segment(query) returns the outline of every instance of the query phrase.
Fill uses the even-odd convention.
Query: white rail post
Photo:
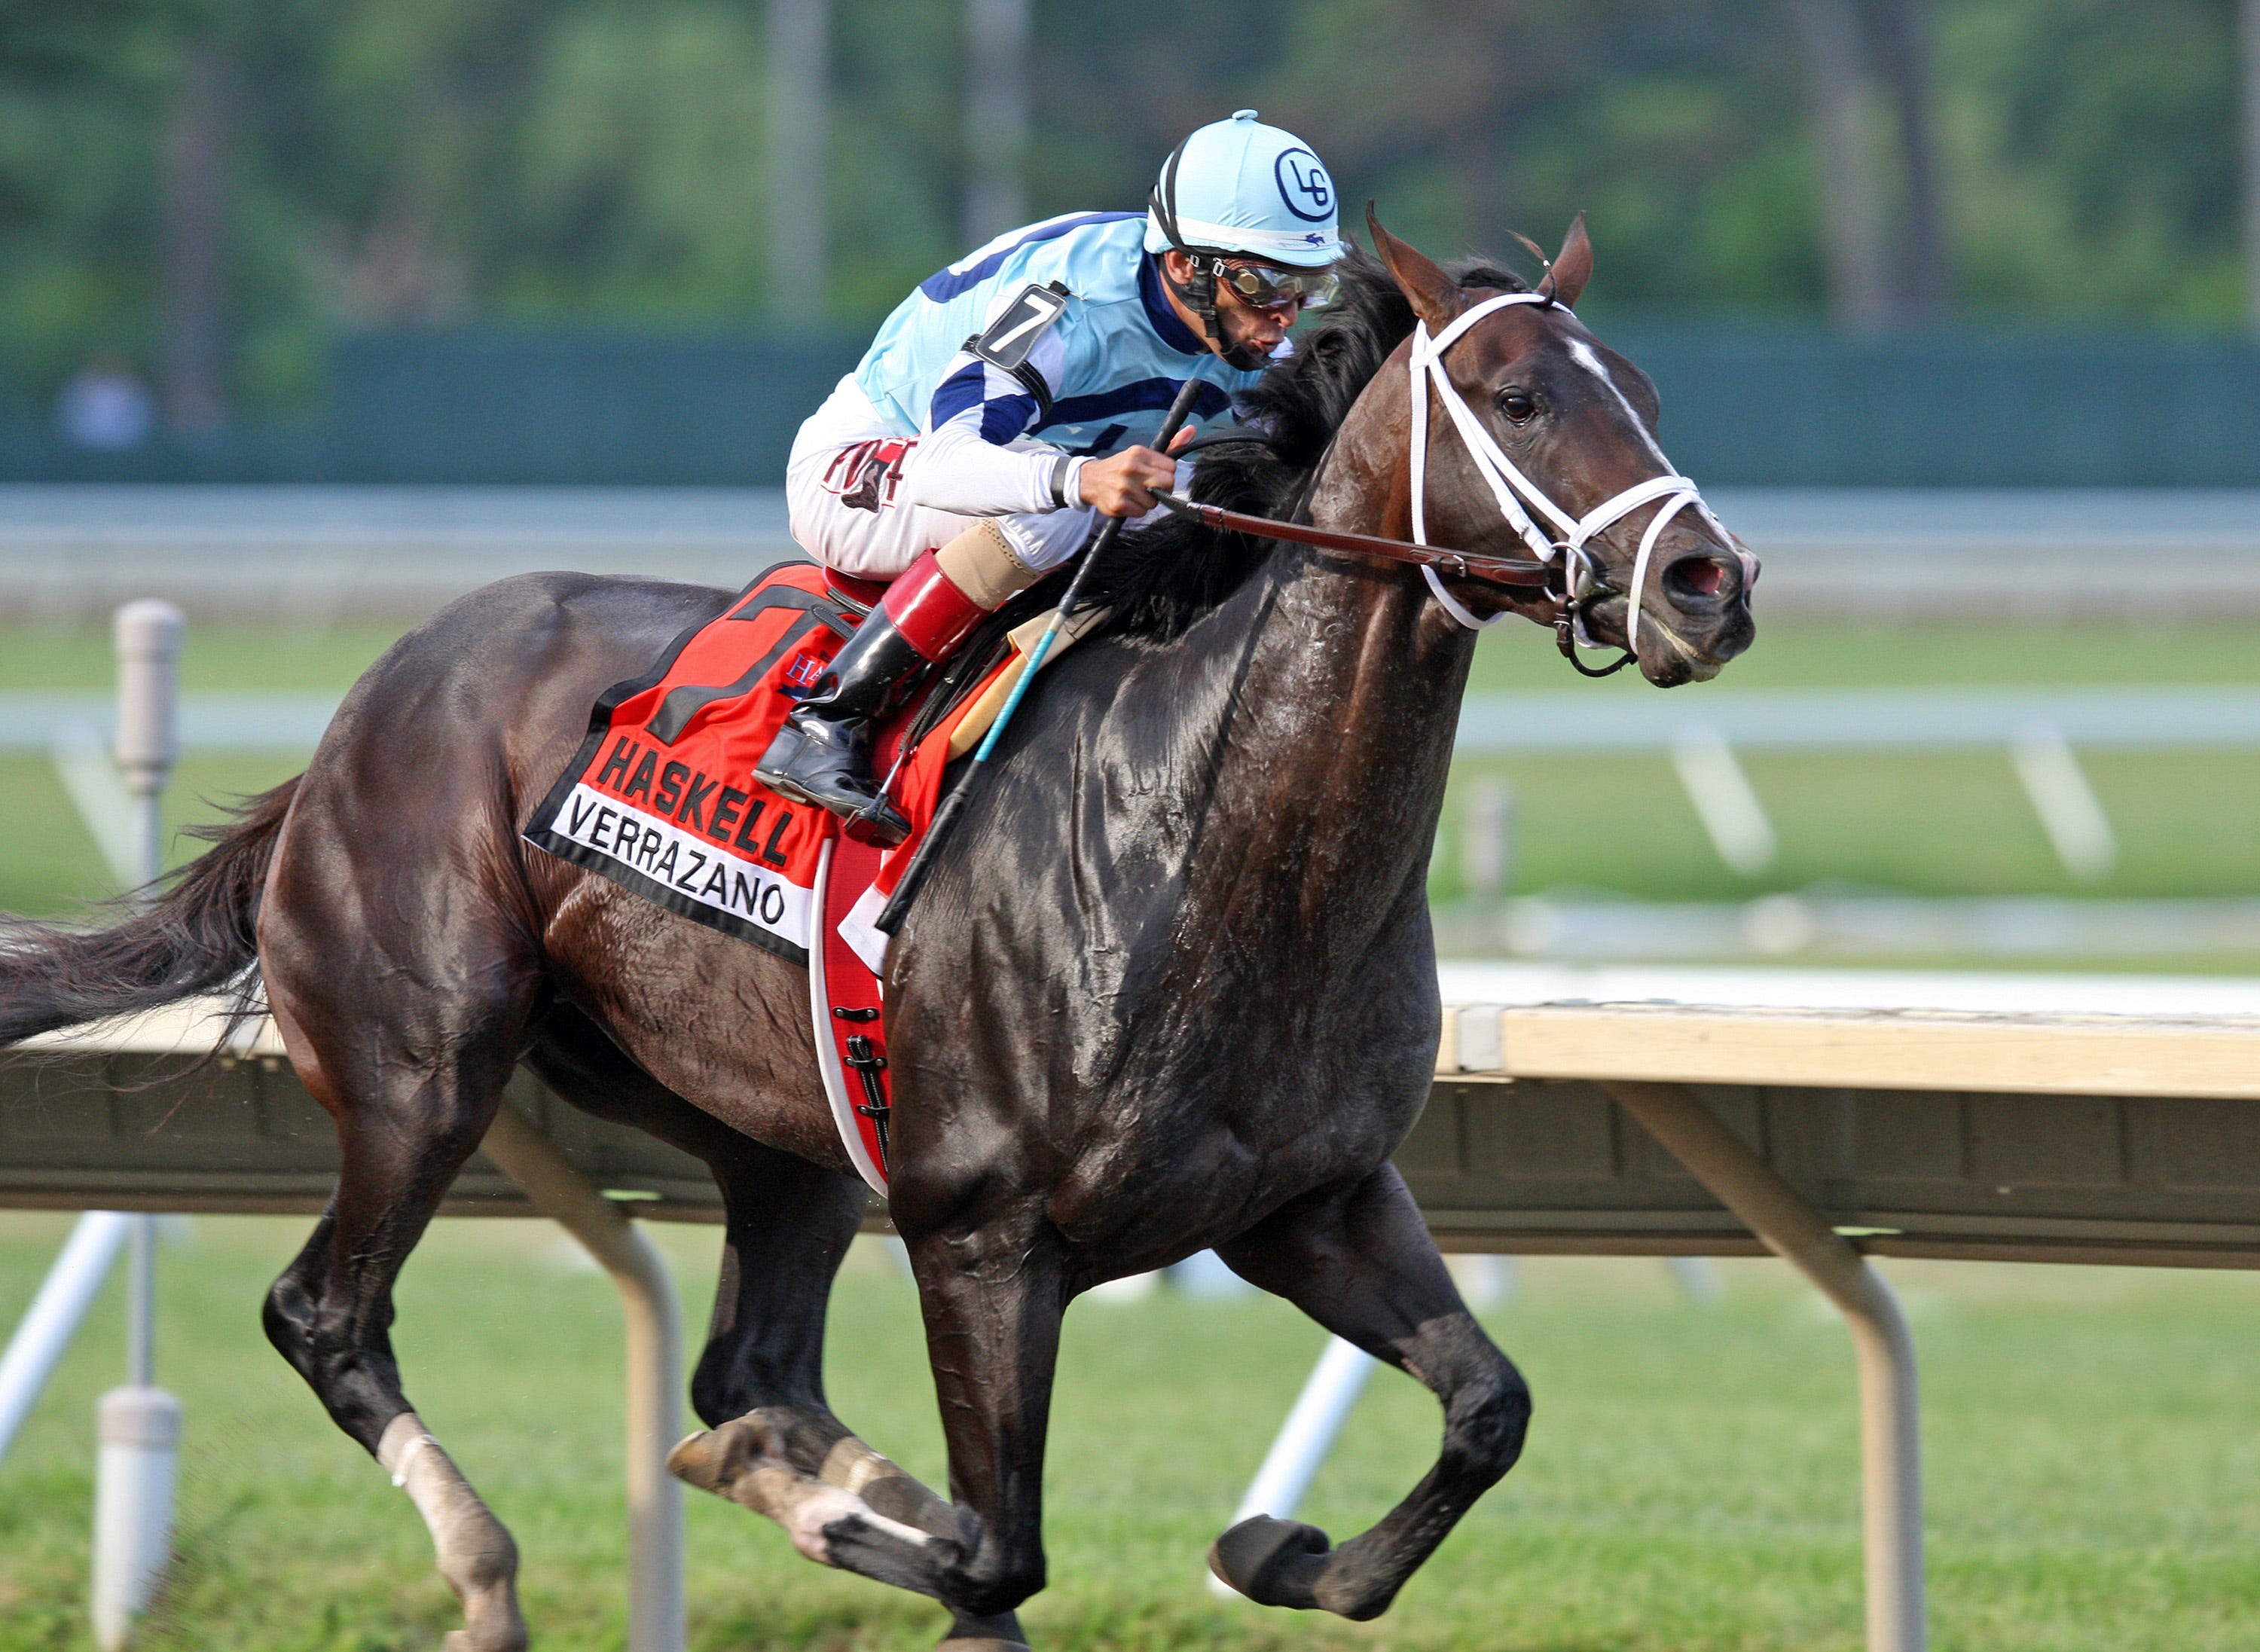
[[[129,1235],[134,1218],[121,1212],[92,1212],[82,1214],[25,1312],[0,1361],[0,1461],[4,1459],[74,1336]]]
[[[175,1396],[146,1382],[110,1390],[100,1400],[91,1614],[97,1643],[105,1652],[118,1652],[132,1643],[136,1625],[161,1586],[168,1561],[182,1406]]]
[[[1672,738],[1670,759],[1718,855],[1731,869],[1745,876],[1756,876],[1772,865],[1779,848],[1777,835],[1750,782],[1725,737],[1716,728],[1701,724],[1679,729]]]
[[[1460,820],[1459,865],[1463,894],[1472,899],[1493,903],[1504,898],[1513,881],[1514,797],[1507,781],[1496,776],[1479,776],[1470,780],[1464,789]]]
[[[830,0],[768,0],[768,243],[772,259],[767,277],[769,318],[780,327],[805,330],[820,327],[826,319],[829,228],[826,173],[830,62]]]
[[[676,1300],[665,1262],[650,1240],[575,1168],[533,1122],[505,1100],[482,1147],[485,1155],[524,1191],[536,1207],[565,1227],[611,1275],[621,1295],[626,1327],[627,1484],[630,1533],[629,1652],[683,1652],[686,1636],[681,1486],[666,1470],[666,1457],[680,1437],[681,1339]]]
[[[2075,881],[2092,883],[2106,877],[2116,863],[2120,848],[2109,817],[2063,734],[2054,727],[2036,726],[2022,731],[2011,746],[2012,764],[2060,862]]]
[[[182,1408],[177,1398],[154,1384],[155,1216],[132,1215],[126,1330],[127,1384],[102,1396],[99,1405],[91,1611],[97,1644],[106,1652],[118,1652],[131,1642],[135,1625],[161,1587],[168,1563]],[[178,753],[178,669],[186,620],[179,608],[159,599],[142,599],[122,606],[115,614],[113,633],[118,672],[116,756],[132,806],[136,883],[147,898],[163,867],[162,797]]]
[[[161,798],[180,752],[178,729],[178,673],[186,620],[179,607],[160,599],[142,599],[120,607],[114,619],[114,645],[118,666],[116,754],[121,776],[133,801],[139,876],[146,883],[162,870]]]
[[[1867,1641],[1870,1652],[1922,1652],[1927,1641],[1917,1369],[1913,1342],[1903,1314],[1889,1286],[1796,1191],[1683,1084],[1607,1081],[1603,1087],[1771,1250],[1795,1267],[1834,1303],[1849,1324],[1860,1370]]]
[[[969,164],[965,198],[962,240],[970,249],[1026,222],[1026,163],[1029,121],[1029,60],[1032,32],[1031,0],[965,0],[966,74],[962,92],[965,145]]]

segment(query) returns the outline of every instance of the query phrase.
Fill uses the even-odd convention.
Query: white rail
[[[136,1224],[134,1216],[116,1212],[89,1212],[82,1215],[17,1328],[0,1362],[0,1461],[6,1455],[72,1340]]]
[[[1691,732],[1706,730],[1741,750],[1816,751],[2006,748],[2034,729],[2051,729],[2077,747],[2149,748],[2260,745],[2260,685],[2129,685],[2032,688],[1914,686],[1884,689],[1738,689],[1705,685],[1661,695],[1561,692],[1470,695],[1463,701],[1455,756],[1665,751]]]
[[[2107,813],[2080,765],[2075,748],[2145,750],[2260,746],[2260,687],[2126,685],[2034,689],[1913,687],[1885,690],[1700,690],[1670,699],[1563,693],[1470,696],[1463,704],[1455,749],[1456,757],[1667,753],[1716,852],[1738,874],[1757,876],[1775,859],[1777,835],[1736,755],[1749,751],[1833,754],[1870,752],[1989,749],[2005,752],[2059,860],[2075,880],[2093,883],[2110,873],[2119,848]]]
[[[2089,883],[2109,873],[2118,847],[2107,814],[2080,767],[2076,749],[2152,749],[2260,746],[2260,688],[2132,686],[2062,689],[1702,690],[1671,700],[1590,694],[1471,695],[1463,705],[1455,751],[1459,758],[1643,753],[1667,754],[1720,858],[1743,876],[1758,876],[1774,861],[1777,835],[1737,757],[1746,751],[1826,753],[1990,748],[2006,753],[2058,857],[2075,878]],[[301,754],[314,748],[340,701],[323,693],[192,693],[179,697],[180,743],[187,749]],[[75,798],[99,783],[85,756],[115,719],[111,697],[97,692],[0,691],[0,752],[50,754]],[[1500,812],[1487,799],[1484,823]],[[1470,831],[1498,833],[1477,821]]]
[[[571,1164],[531,1121],[505,1101],[482,1146],[485,1155],[522,1188],[538,1208],[564,1226],[610,1274],[620,1293],[627,1327],[626,1448],[630,1567],[629,1652],[682,1652],[686,1637],[682,1487],[666,1469],[666,1458],[682,1434],[680,1398],[683,1385],[679,1309],[665,1262],[650,1240]]]
[[[1806,1200],[1683,1084],[1611,1081],[1602,1086],[1766,1245],[1819,1288],[1845,1317],[1854,1341],[1860,1382],[1867,1637],[1868,1652],[1922,1652],[1927,1643],[1918,1384],[1915,1352],[1905,1318],[1890,1287]]]

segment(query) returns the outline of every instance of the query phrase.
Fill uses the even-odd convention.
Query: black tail
[[[195,994],[232,987],[240,1013],[257,998],[255,927],[260,899],[279,833],[299,781],[295,778],[241,805],[229,824],[197,830],[216,846],[175,874],[162,894],[111,926],[83,931],[25,924],[0,930],[0,1045],[111,1015],[151,1009]]]

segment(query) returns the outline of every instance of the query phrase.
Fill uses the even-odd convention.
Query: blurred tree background
[[[1140,204],[1160,159],[1188,127],[1249,104],[1303,133],[1330,161],[1351,204],[1377,197],[1391,225],[1437,253],[1512,250],[1511,228],[1553,242],[1577,208],[1591,211],[1603,271],[1597,304],[1609,318],[1825,321],[1856,329],[1934,322],[2237,327],[2246,313],[2239,209],[2237,11],[2231,0],[1036,0],[1026,189],[1030,214]],[[89,356],[111,352],[166,384],[174,428],[302,405],[317,394],[327,344],[342,333],[459,323],[758,330],[797,248],[771,236],[766,196],[769,13],[760,0],[0,0],[0,347],[18,405],[39,404]],[[825,314],[842,332],[868,326],[913,282],[959,253],[966,174],[964,0],[833,0]]]

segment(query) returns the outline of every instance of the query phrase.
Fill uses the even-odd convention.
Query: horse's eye
[[[1527,421],[1536,411],[1536,403],[1528,391],[1520,388],[1509,388],[1498,393],[1498,402],[1501,410],[1511,421],[1519,425]]]

